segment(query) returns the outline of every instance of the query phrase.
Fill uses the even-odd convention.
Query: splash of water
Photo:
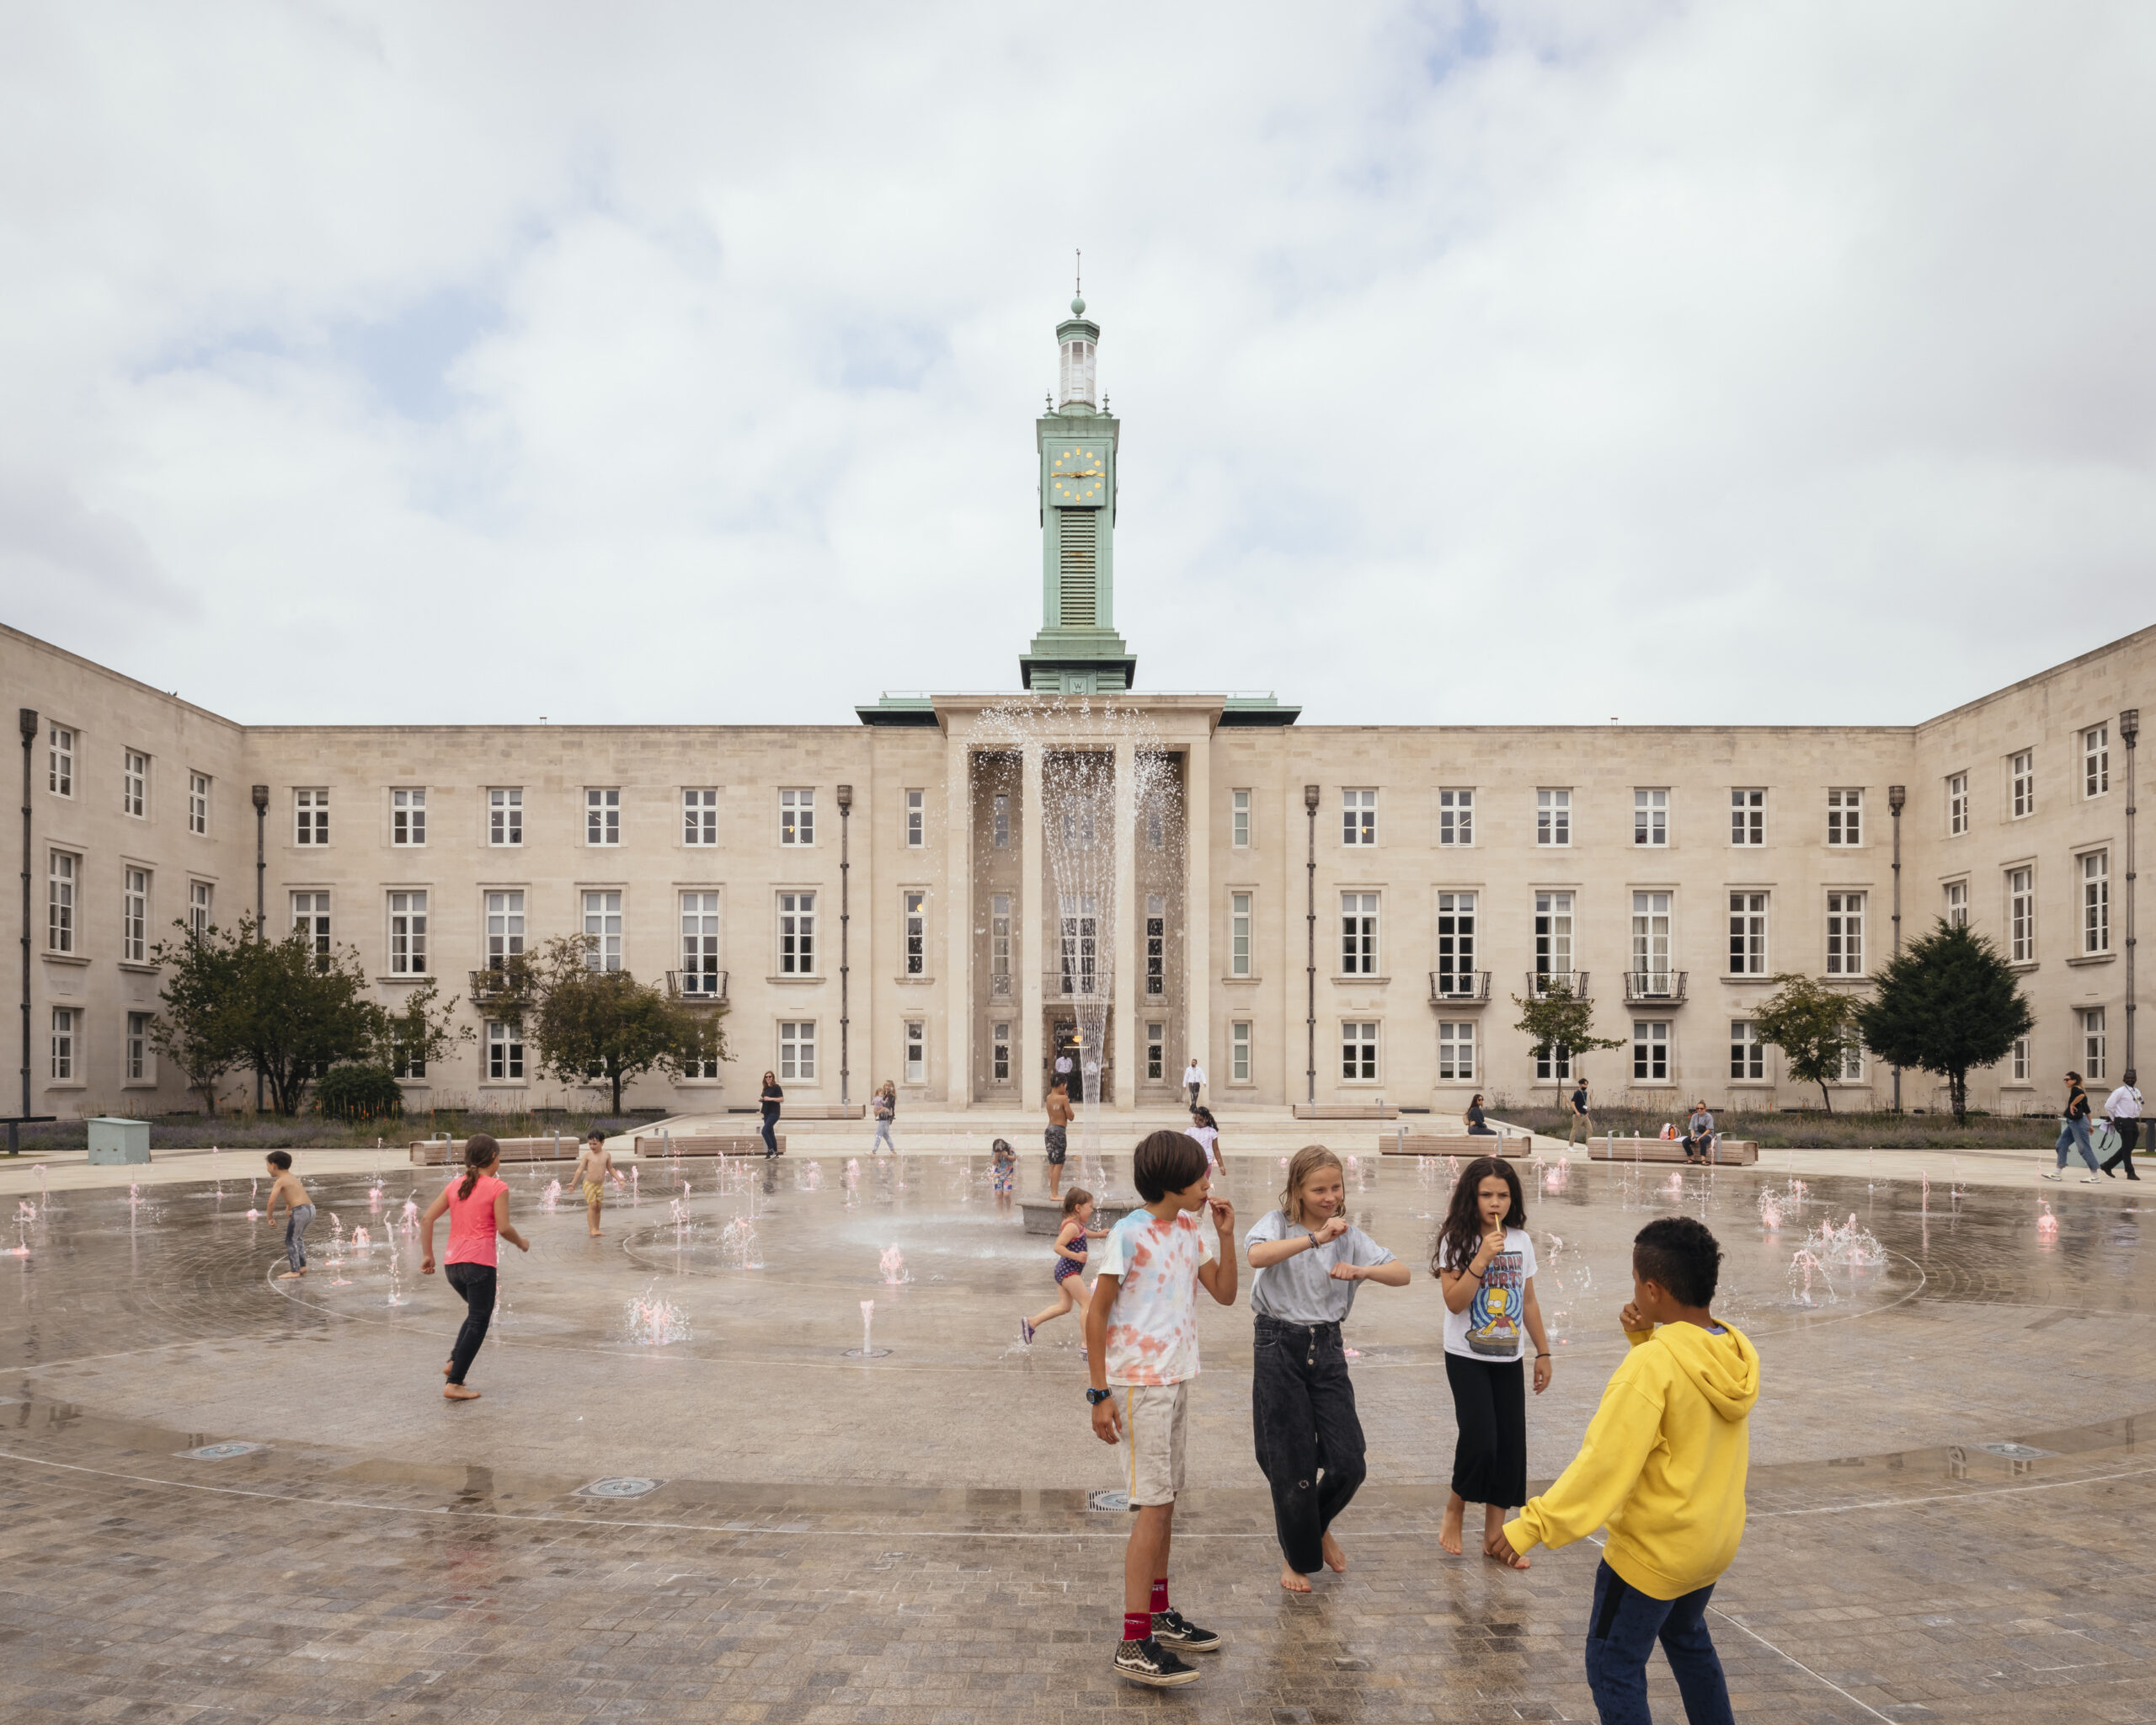
[[[1800,1247],[1792,1258],[1789,1278],[1793,1304],[1807,1307],[1834,1303],[1838,1300],[1826,1267],[1812,1251]]]
[[[369,1230],[363,1226],[355,1226],[350,1237],[351,1250],[356,1256],[366,1257],[371,1252],[372,1242]]]
[[[662,1346],[691,1339],[691,1327],[686,1314],[674,1302],[655,1294],[653,1286],[627,1301],[623,1323],[628,1341],[638,1345]]]
[[[371,1213],[378,1213],[381,1208],[383,1189],[383,1183],[378,1178],[371,1188],[369,1195]]]
[[[1860,1224],[1854,1212],[1850,1212],[1845,1224],[1838,1227],[1825,1220],[1807,1240],[1807,1247],[1823,1263],[1851,1269],[1877,1268],[1886,1263],[1886,1252],[1875,1236]]]
[[[541,1199],[540,1207],[542,1212],[552,1214],[558,1212],[563,1188],[559,1178],[551,1179]]]
[[[2047,1202],[2040,1199],[2041,1213],[2036,1224],[2037,1233],[2040,1244],[2048,1247],[2055,1242],[2057,1236],[2057,1219],[2051,1210]]]
[[[879,1256],[879,1270],[883,1281],[888,1285],[898,1285],[912,1280],[911,1274],[905,1269],[903,1252],[894,1244],[883,1249]]]
[[[738,1215],[728,1223],[722,1235],[722,1247],[726,1260],[730,1265],[744,1269],[760,1269],[762,1266],[754,1220],[747,1215]]]
[[[1762,1226],[1768,1232],[1779,1231],[1784,1218],[1779,1195],[1770,1188],[1762,1190],[1759,1195],[1758,1208]]]

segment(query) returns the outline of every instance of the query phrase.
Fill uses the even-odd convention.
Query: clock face
[[[1060,507],[1103,505],[1107,499],[1107,446],[1103,444],[1071,441],[1050,443],[1046,449],[1048,501]]]

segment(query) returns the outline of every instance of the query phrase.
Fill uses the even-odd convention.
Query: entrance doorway
[[[1044,1049],[1044,1087],[1054,1081],[1060,1062],[1068,1060],[1069,1092],[1074,1104],[1083,1100],[1085,1065],[1094,1059],[1100,1061],[1099,1096],[1103,1104],[1111,1101],[1113,1096],[1113,1010],[1106,1012],[1102,1048],[1097,1050],[1081,1045],[1079,1024],[1074,1016],[1052,1010],[1048,1015]]]

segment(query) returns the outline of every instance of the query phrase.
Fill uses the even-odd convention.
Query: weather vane
[[[1075,253],[1075,263],[1074,275],[1074,291],[1082,296],[1082,249],[1076,249]]]

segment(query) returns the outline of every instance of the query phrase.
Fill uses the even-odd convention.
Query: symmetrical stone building
[[[2133,745],[2156,655],[2152,628],[1914,727],[1313,727],[1270,699],[1146,695],[1113,618],[1118,425],[1095,392],[1096,328],[1078,302],[1061,328],[1063,399],[1038,421],[1044,614],[1014,692],[886,697],[834,727],[241,726],[13,630],[0,630],[5,686],[24,716],[26,927],[1,974],[24,1013],[24,1113],[145,1112],[191,1105],[147,1039],[160,990],[149,953],[175,922],[252,913],[359,951],[386,1001],[433,975],[461,1000],[478,1039],[409,1083],[415,1101],[507,1107],[567,1099],[527,1061],[516,1022],[486,980],[504,957],[554,933],[589,932],[598,961],[725,1007],[733,1059],[698,1076],[645,1080],[632,1101],[687,1112],[748,1104],[768,1066],[795,1099],[857,1102],[888,1076],[917,1105],[1037,1108],[1055,1043],[1105,1010],[1105,1090],[1115,1106],[1169,1097],[1194,1052],[1223,1103],[1374,1099],[1444,1109],[1554,1087],[1565,1065],[1532,1059],[1513,1002],[1552,974],[1572,978],[1620,1048],[1582,1060],[1599,1094],[1743,1106],[1806,1102],[1748,1026],[1775,973],[1798,970],[1859,991],[1897,943],[1946,915],[1983,929],[2024,972],[2038,1022],[2024,1048],[1972,1084],[1979,1107],[2047,1110],[2068,1065],[2110,1084],[2132,1056]],[[1935,1103],[1932,1081],[1852,1060],[1837,1106]],[[1101,889],[1074,891],[1068,864],[1097,846]]]

